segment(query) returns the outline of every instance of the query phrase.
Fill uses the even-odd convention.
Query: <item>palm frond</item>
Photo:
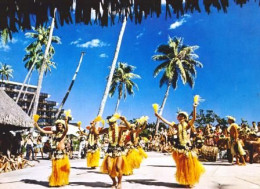
[[[160,73],[158,72],[162,72],[161,71],[166,69],[170,62],[168,61],[166,61],[162,63],[155,68],[153,75],[155,77]]]

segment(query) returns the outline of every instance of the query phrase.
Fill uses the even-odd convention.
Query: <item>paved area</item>
[[[231,165],[226,162],[205,162],[204,164],[206,172],[201,178],[200,183],[195,186],[194,188],[206,189],[211,188],[236,189],[253,189],[260,188],[260,164],[249,164],[246,166]],[[164,154],[153,152],[149,152],[148,155],[149,155],[148,159],[144,160],[140,169],[134,171],[134,175],[123,177],[123,189],[155,189],[178,188],[185,188],[184,186],[178,185],[174,177],[174,175],[176,168],[173,160],[169,154]],[[20,170],[7,173],[0,174],[0,189],[35,189],[48,188],[48,177],[51,171],[51,162],[48,160],[40,160],[40,163],[35,162],[35,167],[30,168],[30,167]],[[98,168],[94,169],[90,169],[86,168],[86,163],[84,159],[77,159],[75,160],[70,160],[71,164],[70,185],[61,188],[67,189],[68,188],[96,188],[94,189],[110,188],[111,182],[109,176],[100,173]]]

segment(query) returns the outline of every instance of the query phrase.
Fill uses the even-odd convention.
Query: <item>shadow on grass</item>
[[[77,186],[79,185],[83,186],[96,188],[100,187],[109,188],[111,187],[111,185],[106,183],[100,182],[71,182],[70,181],[69,186]],[[29,179],[24,179],[20,181],[23,182],[27,184],[32,184],[37,185],[44,186],[49,188],[49,182],[45,181],[40,181]]]
[[[146,166],[155,167],[175,167],[177,166],[171,165],[148,165]]]
[[[161,186],[173,188],[185,188],[185,186],[184,185],[180,185],[176,183],[160,182],[156,182],[156,180],[154,179],[133,179],[129,180],[126,180],[126,182],[132,183],[143,184],[141,185],[157,186]]]

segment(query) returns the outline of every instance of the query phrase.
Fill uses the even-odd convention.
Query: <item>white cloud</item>
[[[137,35],[136,38],[138,39],[143,36],[143,33],[141,33]]]
[[[186,20],[184,18],[179,21],[177,21],[172,24],[171,24],[169,29],[176,29],[176,28],[181,26],[182,24],[186,22]]]
[[[103,53],[99,55],[99,57],[104,58],[108,58],[108,55],[104,53]]]
[[[0,45],[0,50],[6,52],[10,50],[10,46],[8,45],[3,44],[1,40]]]
[[[74,45],[75,45],[79,43],[82,39],[80,38],[75,41],[73,41],[69,44]]]
[[[181,26],[182,25],[186,22],[187,22],[187,18],[190,18],[191,16],[187,14],[185,14],[182,19],[177,21],[172,24],[171,24],[169,29],[176,29],[176,28]]]
[[[158,35],[161,35],[162,33],[162,31],[158,32]]]
[[[90,41],[88,41],[82,44],[79,44],[75,45],[78,47],[85,48],[92,48],[99,47],[108,46],[110,45],[103,42],[98,39],[93,39]]]

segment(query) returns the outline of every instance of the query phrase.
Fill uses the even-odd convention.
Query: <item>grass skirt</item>
[[[144,150],[143,151],[142,147],[138,147],[138,150],[141,157],[146,159],[148,156]]]
[[[70,165],[68,156],[67,155],[63,157],[65,158],[59,159],[53,159],[52,162],[52,172],[50,177],[49,178],[49,186],[61,186],[69,184],[69,183]]]
[[[139,168],[142,160],[142,157],[140,155],[139,150],[135,149],[137,148],[133,148],[129,150],[126,157],[127,162],[131,170],[132,170],[130,174],[132,174],[133,170],[134,169]]]
[[[99,166],[100,154],[100,150],[98,149],[93,152],[88,152],[87,155],[87,167],[97,167]]]
[[[241,142],[239,141],[238,140],[236,144],[232,143],[231,148],[231,154],[234,155],[246,155],[246,153],[242,146]]]
[[[183,152],[179,152],[176,150],[175,152],[174,150],[172,154],[174,161],[175,159],[177,171],[176,172],[176,179],[179,184],[186,185],[193,185],[199,182],[200,177],[205,171],[204,167],[198,159],[195,153],[191,151]]]
[[[100,170],[103,173],[108,174],[113,178],[117,177],[119,173],[116,168],[116,164],[118,157],[110,157],[111,162],[109,167],[108,164],[108,155],[106,155],[102,163]],[[124,155],[120,157],[122,157],[122,164],[120,168],[122,174],[126,175],[130,175],[129,174],[132,170],[128,163],[125,155]]]

